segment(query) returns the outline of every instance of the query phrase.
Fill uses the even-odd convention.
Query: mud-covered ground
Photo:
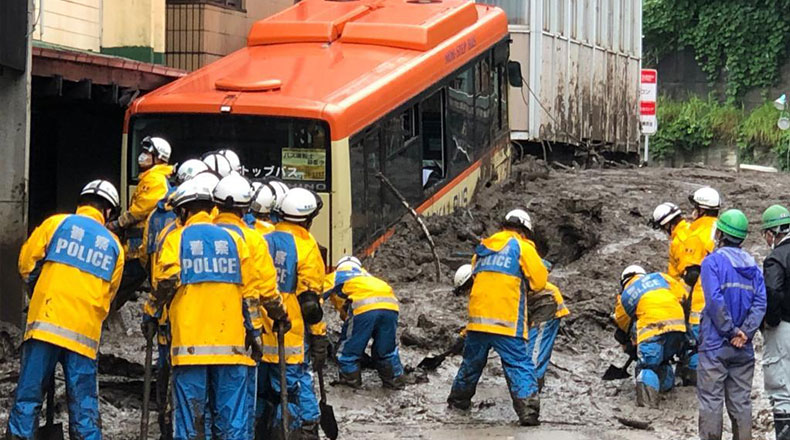
[[[725,206],[743,209],[754,225],[746,246],[761,261],[768,251],[755,227],[764,208],[773,203],[788,204],[790,175],[701,169],[617,169],[570,171],[547,170],[540,161],[529,160],[516,166],[512,181],[482,189],[471,206],[447,217],[427,219],[442,261],[442,281],[436,282],[433,257],[414,220],[403,218],[394,236],[364,263],[373,273],[391,282],[402,302],[400,332],[402,362],[410,373],[407,389],[399,392],[383,390],[374,371],[365,370],[363,390],[355,391],[330,384],[327,398],[337,414],[343,439],[475,439],[479,438],[584,439],[690,439],[696,436],[697,399],[693,388],[677,388],[663,397],[660,410],[636,409],[633,379],[604,383],[599,378],[610,364],[621,365],[626,359],[612,338],[613,328],[610,320],[620,272],[626,265],[638,263],[650,270],[666,270],[667,238],[646,225],[650,214],[658,202],[673,201],[690,213],[687,195],[705,184],[720,190]],[[467,261],[477,237],[494,232],[500,218],[511,208],[522,207],[531,213],[539,235],[538,246],[542,255],[555,264],[550,279],[561,288],[572,314],[564,319],[541,399],[541,428],[518,428],[497,354],[492,352],[469,413],[447,410],[445,400],[461,358],[449,357],[434,373],[413,368],[425,357],[445,350],[466,322],[466,298],[453,296],[450,285],[454,268]],[[102,353],[116,355],[131,362],[104,357],[100,383],[104,429],[108,439],[133,439],[139,426],[143,341],[137,326],[139,304],[130,304],[109,322],[102,343]],[[762,390],[762,370],[758,362],[752,395],[756,439],[773,439],[769,404]],[[5,424],[18,369],[18,358],[7,356],[0,364],[0,423]],[[618,417],[650,423],[650,431],[628,429],[618,421]],[[335,313],[327,308],[331,331],[335,339],[341,327]],[[58,398],[63,401],[63,380],[58,381]],[[330,365],[327,378],[336,378],[336,368]],[[65,418],[66,407],[58,404],[59,418]],[[758,357],[761,350],[761,337],[757,335]],[[0,347],[9,347],[1,337]]]

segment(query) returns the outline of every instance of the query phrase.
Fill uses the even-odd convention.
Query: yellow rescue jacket
[[[219,213],[214,219],[215,224],[238,233],[245,241],[249,249],[251,265],[253,273],[250,277],[250,284],[249,288],[259,293],[259,297],[252,301],[245,300],[245,305],[248,309],[248,313],[256,328],[263,328],[264,307],[278,306],[282,305],[281,295],[277,289],[277,276],[267,243],[263,236],[251,228],[240,218],[232,213]]]
[[[167,235],[180,226],[180,221],[176,218],[164,226],[157,235],[151,255],[144,253],[146,260],[150,260],[150,265],[149,272],[152,285],[152,289],[143,305],[143,313],[156,318],[160,327],[167,325],[168,319],[168,305],[164,304],[159,311],[155,305],[156,301],[154,296],[154,292],[157,287],[154,278],[156,271],[155,265],[158,263],[158,255],[161,250],[162,245]],[[159,345],[167,345],[169,342],[166,333],[160,332],[157,335]],[[146,225],[146,230],[144,235],[143,250],[147,247],[146,237],[148,237],[148,225]],[[141,256],[141,264],[143,260]]]
[[[275,225],[275,230],[265,236],[277,272],[278,284],[292,327],[285,336],[285,344],[286,364],[304,364],[306,333],[317,335],[326,335],[326,326],[323,321],[306,329],[302,316],[298,296],[308,291],[321,295],[325,274],[325,265],[315,238],[302,226],[288,222],[280,222]],[[269,363],[278,363],[279,359],[276,333],[273,328],[273,322],[267,316],[264,320],[263,346],[264,352],[263,361]]]
[[[111,302],[119,286],[124,263],[124,251],[118,238],[104,227],[105,218],[98,210],[90,206],[79,206],[74,214],[62,214],[51,216],[36,228],[21,248],[18,265],[20,275],[33,291],[30,303],[24,340],[33,339],[47,342],[80,354],[95,360],[100,341],[102,324],[108,313]]]
[[[681,266],[683,272],[690,266],[697,265],[701,265],[703,259],[715,249],[715,238],[714,240],[716,217],[705,216],[698,219],[691,223],[689,227],[688,234],[683,243],[683,256]],[[695,325],[699,324],[702,311],[705,305],[705,299],[700,277],[693,287],[691,308],[690,323]]]
[[[173,366],[192,365],[256,365],[245,349],[246,326],[255,331],[261,331],[245,318],[244,301],[257,300],[258,293],[250,279],[255,272],[248,248],[243,238],[235,232],[213,225],[209,213],[201,212],[189,218],[183,227],[178,227],[167,235],[158,258],[154,280],[158,285],[166,280],[176,280],[176,290],[169,307],[172,338],[171,357]]]
[[[678,298],[682,298],[686,293],[682,283],[666,274],[658,273],[652,273],[646,275],[636,276],[629,280],[622,292],[617,296],[615,310],[615,322],[622,331],[631,334],[632,326],[636,321],[635,337],[636,342],[640,343],[650,338],[672,331],[686,332],[686,327],[683,309]]]
[[[323,299],[330,298],[334,306],[340,313],[343,320],[350,316],[359,315],[372,310],[391,310],[399,313],[398,301],[394,293],[392,287],[382,280],[373,276],[364,269],[351,266],[343,266],[326,277],[324,282]]]
[[[271,223],[260,219],[256,219],[254,226],[255,230],[262,235],[265,235],[275,230],[275,226]]]
[[[690,224],[685,220],[681,220],[674,228],[671,235],[670,240],[668,262],[668,269],[667,274],[680,281],[681,281],[683,276],[682,263],[685,250],[684,244],[689,232]]]
[[[552,294],[557,305],[557,311],[554,317],[558,319],[569,315],[571,313],[564,302],[564,299],[558,287],[551,283],[547,282],[546,287],[547,290],[551,291]]]
[[[168,178],[173,173],[173,167],[165,164],[159,164],[152,167],[139,175],[139,182],[132,196],[128,210],[119,217],[118,222],[122,228],[129,228],[127,234],[132,237],[138,237],[142,232],[143,227],[140,225],[156,207],[159,202],[165,197],[170,189]],[[129,238],[126,242],[127,259],[139,259],[146,250],[141,246],[143,238],[138,238]]]
[[[473,267],[474,279],[469,301],[469,320],[467,331],[476,331],[528,339],[528,325],[527,296],[529,291],[538,292],[546,287],[548,273],[532,242],[523,238],[514,231],[503,230],[483,240],[476,248],[472,263]]]

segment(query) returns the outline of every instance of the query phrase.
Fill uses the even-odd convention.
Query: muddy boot
[[[529,398],[521,399],[513,398],[513,407],[519,419],[519,424],[522,426],[537,426],[541,423],[539,422],[540,402],[538,396],[534,396]]]
[[[538,393],[541,393],[545,383],[545,378],[539,378],[537,381],[538,389]]]
[[[347,373],[339,372],[339,384],[348,386],[352,388],[357,389],[361,388],[362,384],[361,369],[351,373]]]
[[[467,392],[452,390],[450,394],[447,399],[447,402],[451,408],[462,410],[468,410],[471,406],[471,395]]]
[[[317,421],[313,422],[304,422],[302,426],[293,433],[297,436],[291,435],[293,440],[319,440],[319,425]]]
[[[732,440],[753,440],[752,431],[751,420],[746,420],[742,423],[734,418],[731,418],[732,432]]]
[[[686,369],[684,373],[683,380],[683,386],[687,386],[696,387],[697,383],[697,372],[696,370]]]
[[[382,382],[383,387],[388,389],[401,390],[405,388],[405,384],[404,379],[402,375],[395,377],[393,369],[391,365],[387,364],[379,367],[378,372],[380,378]]]
[[[774,419],[776,436],[776,440],[790,440],[790,413],[780,412],[774,412]]]
[[[659,391],[642,383],[638,383],[636,387],[637,407],[647,407],[655,409],[658,408],[659,396]]]

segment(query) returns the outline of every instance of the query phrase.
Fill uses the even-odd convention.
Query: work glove
[[[325,365],[329,350],[329,341],[326,335],[310,335],[310,343],[309,352],[314,371],[318,371],[323,369]]]
[[[141,325],[141,329],[142,333],[147,341],[152,341],[156,334],[158,327],[158,322],[154,317],[147,314],[143,314]]]
[[[287,333],[292,328],[292,324],[290,320],[287,315],[275,320],[273,326],[275,332],[278,333],[283,330],[283,333]]]
[[[245,337],[245,347],[250,353],[251,358],[256,362],[261,362],[263,355],[263,349],[258,332],[247,330]]]

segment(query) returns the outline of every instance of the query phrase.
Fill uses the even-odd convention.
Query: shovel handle
[[[146,338],[145,368],[144,373],[144,383],[140,432],[140,440],[148,440],[149,411],[149,404],[151,388],[152,364],[153,338]]]
[[[282,419],[282,430],[283,440],[288,438],[289,425],[288,402],[288,397],[286,371],[285,348],[285,330],[284,323],[280,322],[277,332],[278,346],[278,357],[280,373],[280,395]]]
[[[47,402],[46,411],[46,425],[51,427],[54,423],[54,418],[55,408],[54,404],[55,390],[55,376],[53,370],[52,376],[49,382],[46,401]]]
[[[325,390],[323,373],[323,369],[318,369],[317,372],[318,377],[319,381],[320,401],[322,403],[326,403],[326,394]]]

